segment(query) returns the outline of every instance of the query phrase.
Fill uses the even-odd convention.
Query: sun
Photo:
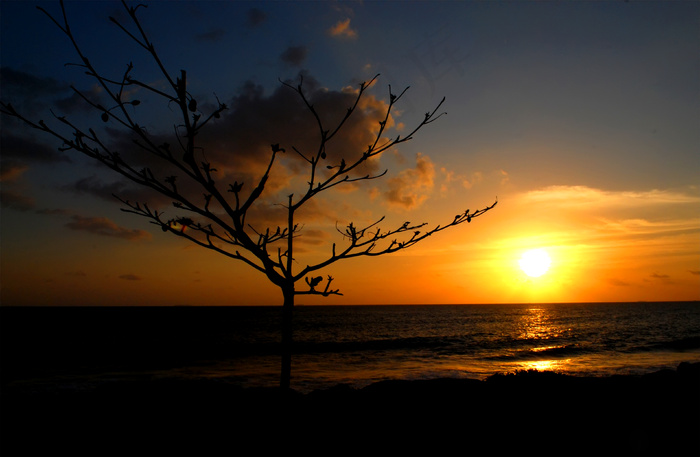
[[[541,249],[534,249],[525,252],[519,261],[520,267],[525,274],[531,277],[540,277],[548,271],[551,263],[551,259],[545,250]]]

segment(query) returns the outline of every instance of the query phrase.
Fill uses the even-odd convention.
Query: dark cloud
[[[231,109],[200,138],[208,159],[220,166],[225,173],[259,174],[270,158],[270,144],[279,143],[287,152],[282,158],[293,171],[306,163],[293,151],[293,147],[309,157],[317,152],[320,134],[315,118],[298,95],[290,87],[280,86],[269,95],[264,93],[263,88],[250,82],[241,88],[238,94],[230,103]],[[348,163],[358,159],[373,141],[378,122],[383,119],[386,107],[384,102],[366,94],[361,103],[336,136],[327,146],[327,156],[322,165],[338,165],[342,158]],[[356,97],[355,89],[331,90],[321,86],[312,76],[304,75],[303,88],[306,96],[318,113],[326,129],[332,130],[344,117],[348,108],[352,106]],[[360,173],[376,169],[376,164],[369,163]],[[299,84],[297,80],[289,82],[295,86]]]
[[[266,190],[257,206],[262,219],[266,219],[266,211],[275,212],[271,204],[279,204],[281,196],[275,193],[283,189],[296,193],[305,190],[309,168],[308,163],[294,152],[294,147],[309,158],[317,153],[320,139],[320,134],[316,119],[295,91],[281,84],[273,91],[267,92],[260,86],[250,82],[242,86],[228,103],[229,109],[203,129],[197,137],[197,162],[209,161],[216,170],[213,176],[222,191],[235,181],[245,183],[240,197],[245,198],[254,189],[267,166],[271,155],[271,144],[279,143],[287,152],[278,156],[278,160],[266,185]],[[374,141],[379,122],[384,119],[387,103],[366,92],[353,114],[345,123],[337,135],[327,144],[326,157],[317,169],[317,177],[327,176],[330,172],[326,166],[338,166],[342,159],[347,163],[356,162]],[[136,170],[148,166],[162,183],[167,176],[176,175],[178,190],[196,202],[204,203],[203,189],[193,182],[181,171],[135,145],[129,132],[107,126],[103,138],[104,142]],[[161,205],[170,206],[168,218],[176,214],[169,199],[149,189],[126,181],[104,181],[93,176],[81,179],[61,189],[84,195],[94,195],[107,201],[114,201],[112,194],[128,200],[148,203],[151,208],[163,209]],[[303,91],[318,113],[326,129],[333,130],[355,103],[358,87],[351,87],[333,90],[324,87],[310,75],[303,73]],[[44,146],[40,148],[33,142],[11,135],[5,141],[10,141],[12,151],[27,151],[30,145],[37,147],[24,155],[47,161],[69,160]],[[169,143],[173,154],[182,154],[177,138],[170,134],[152,134],[153,144]],[[370,160],[351,173],[351,178],[379,172],[378,160]],[[84,221],[73,221],[73,228],[86,230]],[[288,82],[293,86],[298,86],[301,76]],[[303,53],[297,51],[295,57],[290,53],[290,60],[299,59]],[[124,236],[123,232],[112,231],[109,236]],[[389,127],[393,126],[393,119],[389,120]],[[271,219],[278,220],[276,213]]]
[[[134,274],[123,274],[119,276],[119,278],[124,280],[135,281],[142,280],[142,278]]]
[[[280,55],[280,59],[285,63],[289,65],[298,67],[302,65],[306,58],[308,53],[308,48],[304,46],[290,46]]]
[[[142,230],[134,229],[129,229],[121,227],[107,218],[101,217],[86,217],[74,215],[71,222],[67,223],[65,226],[74,230],[85,231],[94,234],[103,236],[114,237],[134,241],[144,239],[150,239],[150,233]]]
[[[67,114],[82,111],[92,110],[91,106],[87,103],[73,90],[68,82],[60,81],[50,77],[44,77],[7,67],[0,67],[0,98],[3,102],[11,103],[16,110],[27,117],[34,117],[40,112],[44,112],[50,107],[54,108],[61,114]],[[100,102],[101,89],[95,84],[91,89],[81,89],[82,93],[94,101]]]
[[[219,28],[202,33],[195,36],[195,39],[199,41],[212,42],[216,42],[221,40],[225,35],[225,30]]]
[[[248,26],[252,27],[256,27],[263,23],[267,19],[267,14],[263,11],[257,8],[252,8],[247,11],[247,22]]]
[[[25,162],[41,162],[45,163],[66,162],[71,162],[68,157],[60,153],[57,149],[37,141],[33,138],[20,136],[7,132],[3,132],[0,136],[0,148],[3,160],[8,158],[19,159]]]
[[[95,176],[83,178],[71,184],[61,187],[61,189],[74,192],[78,194],[85,194],[95,196],[99,198],[113,202],[117,201],[114,195],[121,195],[128,186],[127,182],[120,181],[109,183],[103,183]]]
[[[670,276],[669,275],[654,273],[655,274],[651,274],[650,277],[656,279],[660,279],[665,280],[670,278]]]
[[[66,209],[61,209],[55,208],[53,209],[45,208],[43,209],[35,211],[39,214],[53,216],[60,216],[73,215],[74,213],[73,211]]]
[[[52,105],[56,107],[60,113],[90,112],[94,112],[95,108],[86,102],[79,94],[72,90],[69,96],[52,101]],[[105,104],[99,95],[103,92],[99,86],[95,85],[90,90],[81,90],[81,92],[84,96],[97,103]]]
[[[297,237],[295,237],[295,252],[301,254],[311,252],[313,248],[326,244],[331,235],[327,231],[312,229],[302,229]]]
[[[0,160],[0,182],[4,182],[13,181],[17,180],[29,167],[25,164],[21,163],[14,160]]]
[[[80,270],[77,271],[69,272],[64,273],[68,276],[81,277],[86,277],[87,275],[84,271]]]
[[[20,194],[16,192],[5,190],[4,188],[0,194],[0,205],[4,208],[12,209],[20,211],[27,211],[33,209],[35,206],[35,201],[31,198]]]
[[[117,198],[133,202],[147,203],[154,208],[171,204],[172,200],[161,194],[146,187],[134,185],[131,181],[124,179],[117,181],[106,182],[93,175],[60,187],[60,190],[74,193],[78,195],[84,195],[96,197],[108,202],[116,204],[121,204]]]
[[[0,87],[2,88],[0,93],[3,100],[12,101],[11,97],[15,97],[23,99],[31,99],[52,97],[70,90],[70,84],[48,77],[42,77],[8,67],[0,67]]]
[[[630,286],[630,283],[614,278],[610,278],[607,282],[613,286],[624,287]]]
[[[295,185],[306,186],[308,164],[294,151],[294,147],[309,158],[317,153],[320,139],[320,134],[316,119],[295,91],[281,84],[269,94],[260,86],[250,82],[239,89],[238,94],[227,104],[230,108],[222,114],[221,118],[210,123],[198,136],[198,162],[206,160],[217,170],[213,176],[222,191],[235,181],[244,183],[241,197],[245,198],[254,188],[267,167],[271,154],[271,144],[278,144],[287,151],[280,155],[268,181],[262,200],[280,202],[276,192],[282,189],[298,192]],[[340,131],[327,145],[327,156],[317,170],[317,177],[329,172],[326,166],[337,166],[343,158],[348,164],[360,158],[374,140],[379,121],[383,120],[387,104],[369,94],[365,94],[353,115],[347,120]],[[136,147],[128,134],[113,129],[109,131],[112,149],[137,169],[148,166],[160,180],[170,175],[177,176],[178,190],[196,200],[201,200],[202,189],[192,182],[179,170],[174,169],[164,161]],[[306,74],[303,79],[304,93],[319,114],[326,129],[333,130],[355,103],[357,88],[330,90],[322,86],[312,77]],[[122,196],[128,189],[122,185],[101,183],[93,178],[74,183],[72,191],[89,192],[106,198],[114,192]],[[167,135],[153,135],[154,144],[169,143],[174,154],[182,153],[175,138]],[[355,176],[378,172],[378,161],[371,160],[354,171]],[[151,202],[155,197],[144,194],[145,199],[127,196],[132,201]],[[298,79],[289,83],[299,85]],[[171,203],[160,197],[160,202]]]
[[[675,283],[671,280],[671,276],[666,274],[652,273],[649,277],[653,279],[651,280],[657,281],[661,283],[666,285]]]
[[[700,270],[690,270],[689,273],[693,275],[700,276]]]
[[[315,246],[321,245],[325,243],[330,236],[328,232],[322,230],[310,229],[300,230],[299,236],[295,239],[295,243],[297,243]]]

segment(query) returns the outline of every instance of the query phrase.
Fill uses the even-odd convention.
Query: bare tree
[[[295,241],[303,232],[297,216],[300,209],[315,197],[338,186],[381,178],[386,172],[372,172],[367,161],[408,140],[421,129],[439,118],[443,113],[437,113],[445,98],[404,136],[386,137],[392,109],[407,90],[394,94],[389,85],[389,99],[372,143],[352,157],[342,157],[332,163],[329,152],[331,143],[355,112],[366,91],[378,78],[360,84],[353,101],[340,120],[329,126],[305,92],[302,77],[299,83],[280,82],[299,97],[317,127],[316,148],[305,151],[293,145],[281,145],[271,138],[267,165],[250,192],[245,192],[243,182],[217,182],[217,165],[209,161],[198,140],[206,131],[206,127],[226,114],[227,106],[220,102],[205,114],[188,90],[187,72],[183,70],[175,77],[166,68],[136,15],[142,5],[132,6],[122,1],[131,22],[124,24],[113,17],[109,18],[125,35],[149,55],[166,82],[163,86],[145,82],[131,74],[134,67],[130,62],[120,77],[109,77],[98,71],[83,51],[71,29],[63,2],[59,19],[39,7],[68,38],[78,54],[79,62],[71,64],[80,68],[97,83],[106,102],[74,87],[74,93],[92,107],[105,123],[116,124],[131,137],[130,148],[135,148],[148,157],[148,166],[142,167],[124,153],[124,144],[113,145],[99,129],[81,127],[66,117],[54,113],[55,125],[29,119],[8,102],[0,102],[0,111],[61,141],[61,151],[76,151],[99,162],[132,182],[150,189],[169,199],[182,214],[171,218],[146,203],[117,197],[124,204],[123,211],[143,216],[166,232],[243,263],[263,274],[281,290],[283,298],[281,389],[290,388],[292,348],[292,319],[295,297],[299,295],[343,295],[331,285],[335,278],[318,275],[321,270],[338,261],[359,257],[381,256],[406,249],[436,233],[472,220],[493,208],[496,202],[482,209],[461,212],[444,224],[426,228],[427,224],[406,222],[387,230],[379,228],[385,217],[361,227],[351,223],[338,229],[346,242],[341,246],[333,243],[325,259],[312,265],[298,266],[294,257]],[[282,204],[286,212],[286,221],[276,227],[259,228],[247,219],[266,188],[271,173],[281,154],[294,155],[305,165],[306,183],[300,194],[290,194]],[[152,134],[136,121],[135,114],[141,102],[130,95],[138,91],[155,96],[177,114],[177,123],[174,127],[175,147],[163,141],[160,135]],[[307,286],[297,290],[297,283],[303,280]]]

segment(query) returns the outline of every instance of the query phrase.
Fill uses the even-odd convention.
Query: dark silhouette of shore
[[[383,381],[358,390],[344,385],[305,394],[283,394],[277,389],[240,389],[221,382],[173,380],[114,382],[88,391],[70,390],[37,393],[5,387],[0,392],[1,431],[0,454],[4,456],[35,455],[110,455],[129,456],[184,455],[321,455],[325,456],[414,455],[699,455],[700,447],[700,363],[683,363],[675,370],[665,370],[642,376],[578,377],[535,371],[493,376],[484,381],[463,379],[441,379],[414,381]]]

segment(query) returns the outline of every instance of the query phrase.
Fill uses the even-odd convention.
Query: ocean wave
[[[632,352],[663,351],[680,351],[700,349],[700,336],[692,336],[683,338],[657,342],[650,343],[642,346],[638,346],[631,349]]]
[[[567,358],[589,352],[591,351],[579,345],[569,345],[565,346],[543,347],[530,348],[523,350],[517,350],[513,352],[501,354],[497,354],[483,357],[483,360],[498,361],[514,361],[537,360],[557,358]]]
[[[445,337],[409,337],[405,338],[397,338],[377,339],[350,341],[308,341],[294,342],[293,347],[295,353],[333,353],[356,352],[379,351],[408,350],[433,350],[438,351],[461,344],[458,340],[443,338]]]

